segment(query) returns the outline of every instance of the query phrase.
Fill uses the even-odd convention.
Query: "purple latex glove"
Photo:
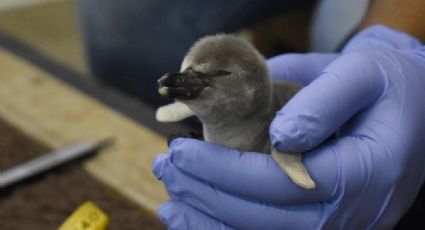
[[[425,86],[425,50],[417,40],[399,32],[380,26],[376,26],[362,32],[352,39],[342,54],[328,65],[324,58],[333,59],[317,54],[284,56],[270,61],[271,73],[285,79],[305,79],[298,82],[314,80],[304,88],[278,113],[271,126],[270,133],[274,146],[283,151],[310,151],[304,154],[304,162],[318,187],[313,190],[305,190],[292,183],[273,161],[269,155],[237,151],[190,139],[176,139],[170,147],[170,154],[159,155],[154,162],[153,169],[156,176],[163,181],[172,200],[163,204],[158,211],[161,220],[171,229],[361,229],[390,229],[408,209],[423,182],[425,174]],[[298,69],[288,71],[288,67],[280,67],[279,62],[289,65],[293,63]],[[335,131],[338,137],[322,143]]]

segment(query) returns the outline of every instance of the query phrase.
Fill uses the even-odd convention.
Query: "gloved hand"
[[[377,25],[354,37],[339,57],[328,65],[332,57],[318,54],[281,56],[269,62],[273,76],[288,79],[304,79],[305,83],[312,82],[304,88],[278,113],[271,126],[270,133],[273,145],[281,151],[305,152],[304,162],[318,187],[313,190],[306,190],[294,185],[272,160],[270,155],[248,152],[244,153],[199,141],[188,139],[177,139],[171,144],[169,154],[160,154],[153,163],[153,170],[156,176],[163,181],[172,199],[162,205],[158,211],[161,221],[171,229],[359,229],[390,229],[409,207],[423,182],[425,173],[425,57],[425,47],[419,48],[420,43],[407,35]],[[325,141],[329,136],[336,132],[336,137]]]

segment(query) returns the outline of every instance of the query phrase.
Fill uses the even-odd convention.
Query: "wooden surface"
[[[153,212],[157,209],[158,205],[168,197],[161,183],[157,181],[151,172],[151,162],[157,153],[166,151],[166,142],[163,137],[108,108],[95,100],[84,95],[78,91],[56,80],[51,76],[28,63],[5,51],[0,49],[0,117],[22,130],[27,134],[50,147],[55,148],[81,140],[90,140],[94,141],[113,136],[117,140],[113,146],[103,151],[85,165],[86,170],[100,180],[116,189],[133,201]]]
[[[160,222],[156,214],[150,213],[121,195],[115,190],[101,183],[84,169],[82,163],[86,159],[81,159],[67,164],[43,174],[33,177],[22,182],[0,190],[0,230],[48,230],[57,229],[71,214],[76,208],[87,201],[92,201],[104,211],[110,218],[107,230],[133,230],[138,229],[161,230],[167,229]],[[47,153],[50,149],[24,134],[0,118],[0,170],[5,169]]]

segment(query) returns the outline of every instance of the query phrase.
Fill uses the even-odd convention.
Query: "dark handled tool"
[[[28,178],[39,174],[68,162],[75,159],[88,155],[97,151],[113,143],[113,139],[107,139],[96,143],[88,142],[84,141],[69,145],[59,149],[53,151],[48,153],[41,156],[0,172],[0,189],[6,188],[8,186],[21,181]]]

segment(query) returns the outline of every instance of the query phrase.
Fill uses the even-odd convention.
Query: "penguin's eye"
[[[231,72],[223,70],[218,70],[214,71],[210,71],[204,74],[205,77],[210,78],[221,77],[226,76],[231,74]]]
[[[191,67],[189,67],[182,72],[187,73],[191,76],[194,76],[206,78],[210,78],[226,76],[231,74],[231,72],[223,70],[216,70],[210,71],[206,73],[200,72],[195,70]]]
[[[203,75],[204,73],[194,70],[192,67],[189,67],[187,68],[182,72],[192,74]]]
[[[208,73],[207,75],[212,77],[225,76],[230,75],[231,73],[231,72],[223,70],[216,70],[218,71],[213,71]]]

